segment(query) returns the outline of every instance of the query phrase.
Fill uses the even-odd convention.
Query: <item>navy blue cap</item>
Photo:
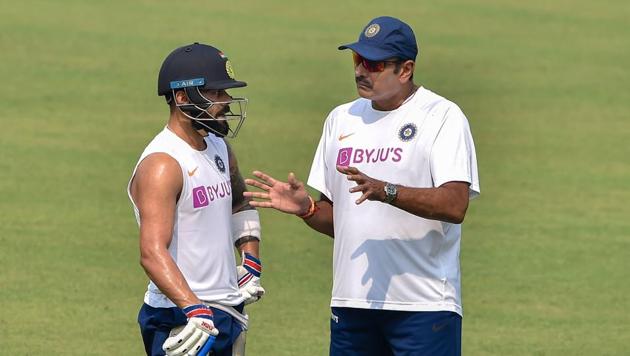
[[[371,20],[361,33],[357,42],[340,46],[338,48],[339,50],[350,49],[369,60],[378,61],[396,57],[405,60],[415,60],[418,53],[418,49],[414,33],[410,26],[398,19],[387,16],[383,16]]]
[[[195,43],[178,48],[171,52],[164,61],[160,70],[158,78],[158,95],[164,95],[171,92],[172,89],[177,89],[191,86],[195,86],[206,89],[225,89],[243,87],[247,85],[245,82],[235,80],[234,73],[231,63],[225,54],[216,48],[211,46],[195,42]]]

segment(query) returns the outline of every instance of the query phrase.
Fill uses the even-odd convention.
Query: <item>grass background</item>
[[[471,204],[464,227],[462,257],[465,314],[462,351],[467,355],[624,355],[630,346],[630,206],[630,121],[630,70],[630,3],[623,1],[396,1],[384,2],[322,0],[317,2],[261,1],[208,2],[196,1],[0,1],[0,297],[0,355],[141,355],[142,347],[135,319],[147,281],[138,263],[137,228],[124,189],[140,151],[167,120],[167,107],[155,94],[157,73],[164,57],[177,46],[196,41],[214,44],[230,56],[238,77],[250,85],[233,93],[249,97],[248,119],[238,138],[232,141],[243,172],[262,169],[281,177],[291,170],[305,178],[327,111],[356,97],[349,53],[336,51],[336,45],[353,41],[370,18],[386,14],[400,17],[413,26],[421,49],[415,81],[458,103],[469,117],[477,147],[482,196]],[[248,355],[327,355],[332,241],[308,229],[298,219],[263,211],[266,300],[249,308],[253,326],[248,336]]]

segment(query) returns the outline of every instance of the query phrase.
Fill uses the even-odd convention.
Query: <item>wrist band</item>
[[[319,209],[319,208],[311,196],[309,194],[308,198],[310,202],[310,205],[308,210],[305,214],[301,215],[296,215],[299,217],[303,219],[307,219],[313,216]]]
[[[244,210],[232,214],[231,226],[233,242],[236,243],[240,239],[244,237],[252,236],[259,241],[261,240],[261,227],[260,223],[259,214],[256,210]]]

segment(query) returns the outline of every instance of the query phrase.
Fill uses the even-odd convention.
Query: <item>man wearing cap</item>
[[[141,264],[150,280],[138,318],[147,355],[195,355],[209,347],[217,355],[243,355],[247,322],[244,305],[258,300],[265,293],[260,284],[261,264],[259,257],[260,226],[258,214],[243,196],[245,185],[238,169],[236,159],[223,137],[235,137],[245,119],[247,99],[230,97],[226,89],[244,87],[247,83],[235,80],[232,66],[226,55],[212,46],[195,43],[174,50],[163,62],[158,79],[158,95],[165,97],[171,113],[166,126],[149,144],[140,157],[128,185],[128,191],[140,229],[140,246]],[[241,266],[236,265],[234,247],[242,254]]]
[[[244,194],[260,199],[249,204],[259,207],[269,207],[299,216],[312,228],[334,238],[331,334],[330,355],[461,355],[461,320],[462,312],[459,258],[461,227],[470,199],[480,193],[474,144],[467,119],[456,104],[413,82],[417,45],[412,28],[392,16],[372,19],[361,33],[357,42],[339,47],[352,50],[359,99],[337,107],[327,117],[307,183],[322,193],[318,202],[310,197],[303,184],[291,172],[286,183],[259,171],[253,173],[259,179],[245,179],[246,183],[263,190]]]

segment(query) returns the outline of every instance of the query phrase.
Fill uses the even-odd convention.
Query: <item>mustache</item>
[[[355,79],[356,84],[357,84],[370,88],[372,88],[372,84],[371,83],[366,77],[362,76],[356,76]]]

